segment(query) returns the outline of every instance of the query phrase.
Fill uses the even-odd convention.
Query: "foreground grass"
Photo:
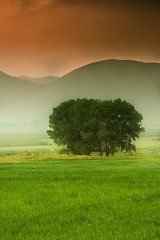
[[[18,240],[25,239],[39,240],[43,239],[64,240],[103,240],[140,240],[144,239],[149,240],[160,240],[160,159],[140,158],[111,158],[111,159],[91,157],[90,158],[72,157],[56,157],[53,159],[48,156],[36,158],[36,157],[23,157],[18,156],[16,164],[16,157],[10,157],[9,164],[5,158],[1,158],[0,169],[0,240],[10,240],[14,239]]]

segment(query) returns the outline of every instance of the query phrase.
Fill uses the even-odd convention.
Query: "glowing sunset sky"
[[[133,1],[123,0],[45,0],[0,0],[1,5],[0,10],[0,70],[12,75],[27,75],[32,76],[55,75],[61,76],[71,70],[85,64],[95,61],[112,58],[123,59],[129,59],[160,62],[160,1],[152,0],[153,1],[135,0]]]

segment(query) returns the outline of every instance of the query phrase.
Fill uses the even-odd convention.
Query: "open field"
[[[30,153],[36,155],[46,155],[44,154],[51,155],[64,154],[64,147],[55,145],[51,139],[49,139],[48,135],[44,132],[9,132],[11,133],[4,132],[0,132],[0,155],[24,155],[28,153]],[[141,156],[139,155],[146,156],[146,155],[153,156],[160,156],[160,130],[147,130],[145,133],[141,134],[141,138],[136,141],[136,145],[137,149],[135,155]],[[122,156],[124,154],[119,153],[115,154],[118,156]]]
[[[45,156],[15,156],[1,157],[0,170],[0,240],[6,240],[10,239],[19,240],[23,239],[34,240],[46,239],[61,240],[86,240],[90,239],[97,240],[140,240],[144,239],[149,240],[160,240],[160,234],[160,158],[156,157],[139,157],[111,158],[72,156],[61,156],[57,157]]]
[[[160,136],[159,131],[152,130],[142,134],[141,138],[136,142],[137,151],[134,155],[130,156],[118,153],[115,157],[109,158],[94,156],[87,157],[85,156],[58,155],[63,152],[63,147],[57,147],[48,137],[45,133],[34,132],[34,133],[21,132],[17,133],[0,133],[0,140],[0,240],[19,240],[23,239],[32,240],[50,239],[57,240],[113,240],[160,240],[160,234],[160,153]]]
[[[1,134],[0,132],[0,155],[24,155],[27,153],[32,153],[37,155],[40,154],[44,155],[45,154],[59,154],[59,152],[62,147],[59,147],[55,145],[51,139],[49,139],[48,135],[44,132],[14,132],[6,133],[2,132]]]

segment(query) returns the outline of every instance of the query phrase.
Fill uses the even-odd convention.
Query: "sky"
[[[50,75],[61,76],[74,69],[89,63],[106,59],[128,59],[149,62],[160,62],[160,0],[154,0],[147,1],[141,0],[54,0],[0,0],[0,70],[10,75],[15,76],[25,75],[35,77]]]

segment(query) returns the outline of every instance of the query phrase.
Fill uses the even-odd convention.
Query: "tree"
[[[48,130],[47,132],[50,137],[54,140],[56,144],[61,145],[66,145],[69,151],[73,153],[74,154],[85,154],[89,155],[93,149],[94,141],[93,131],[89,131],[87,127],[87,122],[91,119],[93,120],[94,115],[96,114],[95,110],[96,104],[99,100],[89,99],[78,99],[76,100],[69,100],[62,103],[58,106],[54,108],[53,109],[53,113],[50,115],[49,120],[49,127],[53,130]]]
[[[136,140],[144,129],[142,126],[142,122],[143,118],[141,114],[137,111],[135,110],[134,106],[127,102],[120,99],[117,99],[113,101],[103,101],[100,108],[99,116],[100,120],[99,123],[98,138],[101,143],[102,148],[107,156],[111,155],[113,156],[118,149],[121,149],[121,151],[125,150],[127,152],[131,152],[131,151],[136,149],[134,144],[131,142]]]
[[[135,110],[134,106],[127,102],[120,99],[117,99],[113,101],[103,101],[91,99],[84,99],[70,100],[66,101],[62,103],[58,106],[54,108],[52,113],[49,118],[49,126],[52,130],[47,131],[48,135],[54,140],[56,144],[61,145],[66,145],[68,150],[74,154],[84,154],[89,155],[93,152],[99,152],[101,156],[104,152],[107,156],[111,155],[113,156],[116,152],[118,150],[129,152],[135,149],[135,145],[131,142],[137,139],[143,130],[144,130],[142,126],[142,115]]]

